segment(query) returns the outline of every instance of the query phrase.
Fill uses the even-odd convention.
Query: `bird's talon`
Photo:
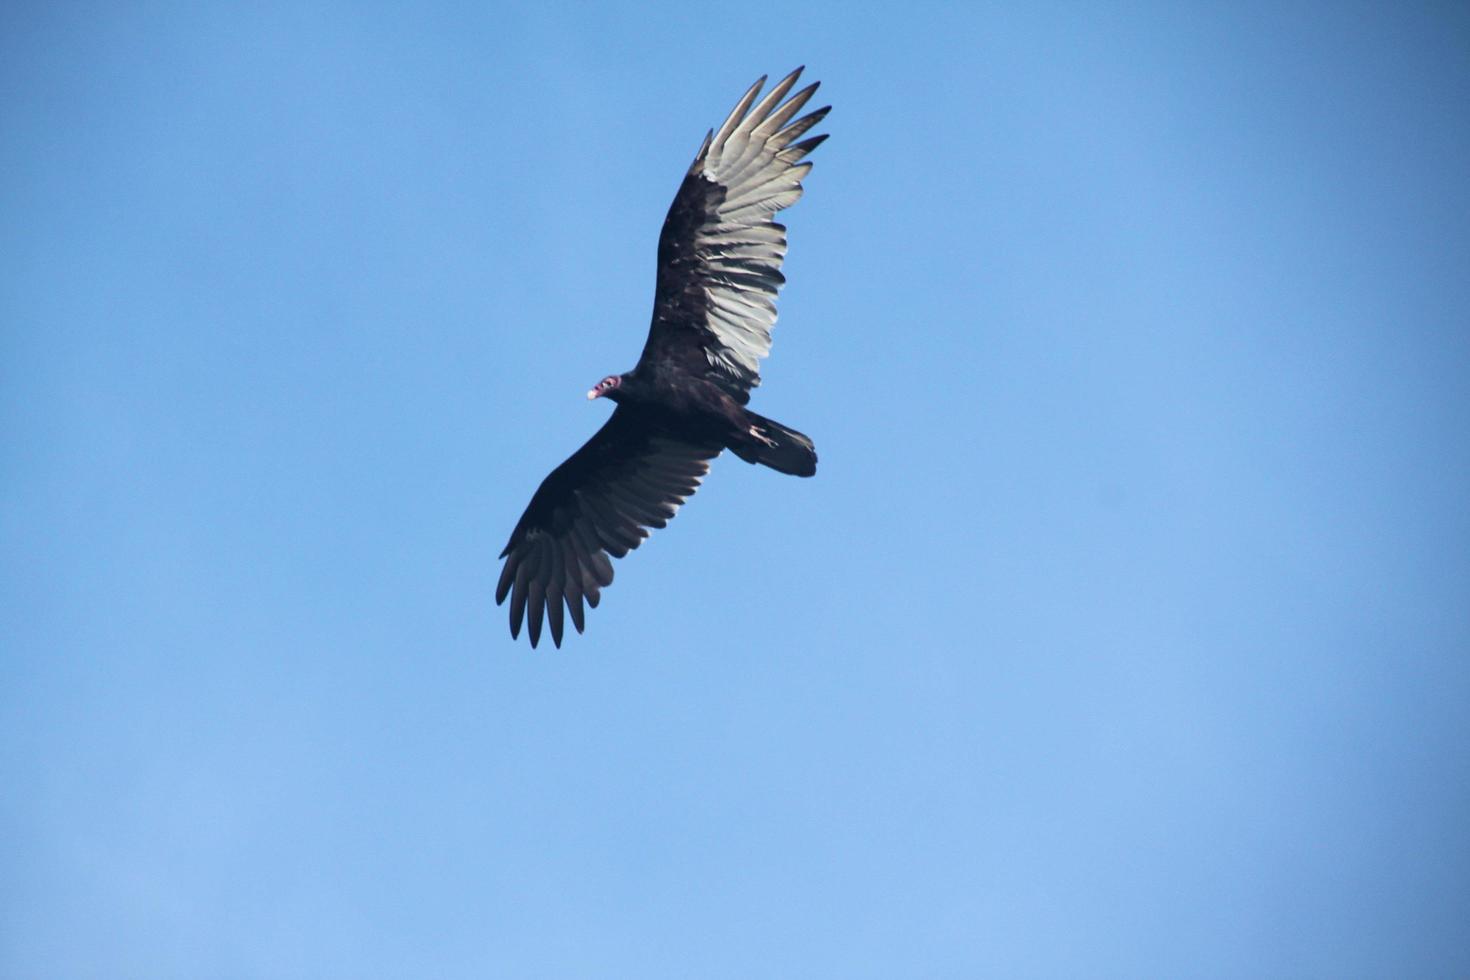
[[[773,449],[778,448],[778,442],[766,436],[763,431],[757,426],[752,425],[749,429],[749,434],[761,442],[769,448]]]

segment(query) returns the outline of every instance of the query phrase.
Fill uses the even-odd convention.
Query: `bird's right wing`
[[[780,270],[786,251],[785,227],[773,220],[776,213],[794,204],[802,193],[801,180],[812,166],[803,159],[827,137],[800,138],[828,114],[828,106],[791,121],[818,89],[815,82],[783,101],[802,71],[798,67],[756,104],[764,76],[748,90],[718,130],[708,135],[675,196],[660,233],[654,314],[641,362],[656,358],[715,381],[744,403],[751,388],[759,384],[759,360],[769,353],[776,314],[775,299],[784,279]]]
[[[523,619],[529,611],[529,636],[533,649],[539,641],[544,615],[550,626],[553,642],[559,647],[563,633],[563,602],[579,634],[584,628],[583,598],[594,609],[600,600],[600,589],[612,583],[613,571],[609,556],[621,558],[648,536],[647,528],[662,528],[698,486],[721,447],[716,444],[694,444],[661,433],[631,408],[621,405],[589,441],[545,478],[517,525],[500,557],[507,559],[496,587],[497,605],[510,596],[510,626],[512,637],[518,637]]]

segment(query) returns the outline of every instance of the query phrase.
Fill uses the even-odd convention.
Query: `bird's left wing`
[[[545,478],[517,525],[500,557],[507,559],[497,585],[496,604],[512,599],[509,612],[512,638],[518,637],[523,620],[529,613],[529,636],[533,649],[539,641],[544,615],[558,648],[563,637],[564,605],[579,633],[584,629],[584,601],[595,609],[602,589],[612,582],[613,571],[609,556],[621,558],[641,543],[650,528],[663,528],[708,472],[708,461],[722,451],[718,444],[693,444],[660,431],[635,409],[622,404],[589,441]]]
[[[745,94],[718,130],[708,135],[682,183],[666,217],[659,239],[657,284],[652,325],[640,364],[655,357],[716,381],[743,402],[759,380],[759,360],[768,354],[776,316],[775,299],[784,279],[780,270],[786,251],[785,227],[773,220],[776,213],[794,204],[802,193],[801,180],[812,166],[802,159],[827,137],[823,135],[799,139],[828,114],[828,106],[791,121],[817,90],[817,82],[805,87],[781,104],[803,70],[798,68],[755,103],[766,78],[762,77]]]

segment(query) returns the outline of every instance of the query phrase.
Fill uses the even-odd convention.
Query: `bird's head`
[[[590,400],[609,395],[614,401],[618,401],[619,390],[623,380],[622,375],[611,375],[604,378],[600,382],[587,392],[587,398]]]

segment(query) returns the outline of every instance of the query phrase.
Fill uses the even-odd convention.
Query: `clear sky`
[[[1463,4],[865,5],[3,5],[0,38],[0,977],[1423,977],[1470,975],[1470,12]],[[723,457],[679,518],[623,563],[585,635],[533,653],[492,603],[499,551],[534,488],[608,413],[582,396],[602,375],[631,368],[646,336],[658,225],[692,153],[752,79],[804,63],[835,108],[797,208],[774,352],[752,407],[814,436],[822,470],[802,481]]]

